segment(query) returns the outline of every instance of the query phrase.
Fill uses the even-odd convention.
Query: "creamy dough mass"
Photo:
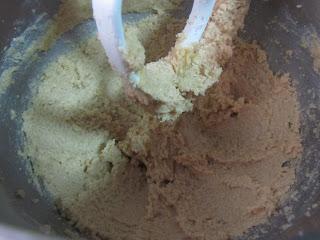
[[[192,52],[193,57],[205,65],[204,72],[214,70],[206,76],[212,82],[201,86],[209,87],[205,95],[194,98],[195,94],[180,94],[184,101],[189,101],[194,107],[181,115],[173,122],[162,122],[152,111],[131,101],[124,92],[121,79],[109,66],[103,49],[95,36],[78,45],[71,51],[60,55],[43,71],[40,86],[24,116],[23,128],[26,135],[25,153],[32,159],[35,175],[41,179],[48,191],[52,194],[61,213],[83,232],[99,239],[197,239],[220,240],[240,235],[250,228],[266,221],[284,199],[295,179],[295,166],[302,149],[299,134],[299,117],[297,97],[288,75],[275,75],[269,68],[265,52],[258,45],[245,43],[235,38],[236,28],[226,41],[218,44],[208,37],[203,40],[203,48],[209,45],[204,57],[199,58],[202,51],[200,47]],[[137,38],[145,47],[157,38],[160,48],[146,48],[145,55],[147,62],[166,55],[174,32],[182,27],[180,20],[173,21],[165,12],[178,6],[178,1],[163,1],[163,5],[155,3],[157,13],[127,27],[127,32],[135,45]],[[243,6],[244,14],[249,3],[244,0],[225,0],[226,6]],[[131,1],[127,8],[133,10],[150,9],[150,5]],[[199,68],[187,67],[183,72],[185,78],[195,82],[188,71],[194,69],[197,77]],[[65,5],[82,6],[89,6],[86,1],[64,1]],[[158,66],[176,58],[170,57],[146,66],[146,72],[152,66]],[[173,75],[161,70],[156,76],[162,79],[165,75],[170,81]],[[182,68],[184,63],[178,56],[175,64]],[[57,20],[66,19],[62,9]],[[85,20],[88,16],[80,16],[78,20]],[[68,28],[76,24],[68,21]],[[220,74],[212,73],[219,68]],[[172,25],[166,29],[169,20]],[[168,104],[163,100],[161,106]]]
[[[140,81],[136,86],[153,99],[160,104],[155,109],[160,119],[164,121],[175,120],[181,113],[192,110],[193,105],[192,98],[195,96],[204,95],[208,88],[218,81],[222,72],[222,66],[232,56],[232,41],[239,29],[242,25],[249,6],[250,0],[237,0],[227,1],[219,0],[216,3],[213,15],[200,42],[186,49],[179,46],[179,42],[185,37],[181,33],[177,40],[177,43],[170,52],[168,56],[145,65],[144,48],[139,40],[139,36],[129,44],[127,55],[132,66],[140,76]],[[149,45],[150,51],[157,48],[157,44]],[[160,34],[165,34],[168,29],[164,29]],[[148,105],[148,99],[144,100]]]

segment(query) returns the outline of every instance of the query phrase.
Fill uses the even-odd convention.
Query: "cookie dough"
[[[170,52],[168,56],[147,64],[141,63],[141,70],[137,65],[137,59],[143,59],[143,57],[135,57],[131,67],[140,75],[140,81],[136,86],[155,100],[161,104],[156,108],[156,112],[162,121],[176,120],[180,114],[192,110],[193,104],[193,99],[195,96],[204,95],[207,89],[219,80],[222,72],[222,67],[232,55],[232,51],[233,45],[232,41],[243,24],[247,12],[250,4],[250,0],[236,0],[228,1],[218,0],[215,6],[214,12],[201,41],[188,48],[183,48],[178,44],[184,37],[182,33],[178,38],[177,43]],[[139,41],[136,45],[131,45],[129,49],[140,49]],[[144,51],[133,51],[135,56],[139,53],[143,55]],[[150,47],[157,48],[156,44]]]
[[[273,74],[268,65],[266,53],[258,46],[221,34],[223,42],[212,41],[214,35],[209,31],[201,44],[193,51],[176,55],[174,50],[160,61],[147,64],[142,71],[145,77],[167,78],[168,86],[174,82],[177,90],[173,95],[178,96],[182,103],[191,103],[189,111],[182,114],[173,121],[161,121],[153,112],[127,98],[120,77],[111,69],[98,39],[93,37],[77,45],[73,49],[58,56],[43,70],[39,87],[28,110],[23,115],[23,129],[26,135],[25,154],[32,159],[35,177],[41,180],[46,189],[52,196],[61,214],[83,233],[95,239],[153,239],[157,240],[182,239],[222,240],[241,235],[251,227],[264,223],[268,218],[282,203],[295,180],[295,168],[302,150],[299,132],[299,106],[295,90],[288,75]],[[167,35],[159,34],[168,22],[166,7],[145,19],[127,26],[127,31],[144,46],[159,36],[159,44],[167,51],[166,43],[173,31],[168,31]],[[229,13],[230,6],[237,6],[244,10],[248,7],[247,1],[226,0],[217,6]],[[167,111],[179,101],[167,102],[162,100],[158,112],[163,120],[168,116],[178,116]],[[194,71],[196,76],[201,72],[200,85],[187,84],[188,71]],[[238,25],[214,25],[211,29],[230,31],[235,35]],[[168,53],[151,53],[151,47],[146,53],[146,59],[152,59]],[[157,71],[158,66],[171,69],[153,75],[151,71]],[[144,90],[151,89],[152,78],[146,82]],[[200,91],[183,95],[182,92],[192,92],[195,86]],[[172,29],[182,27],[178,20]],[[181,56],[193,56],[184,58],[186,62],[182,61]],[[194,99],[188,95],[200,95]],[[181,70],[186,63],[189,67]],[[162,92],[160,96],[168,96]]]

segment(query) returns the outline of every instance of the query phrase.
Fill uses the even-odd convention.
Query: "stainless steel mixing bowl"
[[[301,107],[301,117],[302,121],[301,132],[304,149],[302,160],[297,172],[298,179],[287,202],[270,218],[270,223],[252,228],[249,233],[238,239],[260,239],[271,240],[292,239],[315,240],[320,239],[320,212],[317,207],[320,200],[320,139],[319,135],[320,105],[320,76],[313,70],[313,60],[308,49],[303,46],[302,40],[320,34],[320,0],[252,0],[250,11],[241,37],[248,41],[256,40],[268,53],[270,65],[275,72],[289,72],[294,80],[293,84],[296,86]],[[34,23],[39,16],[45,13],[41,21],[51,18],[58,8],[59,0],[1,0],[0,7],[0,74],[11,65],[18,64],[19,68],[14,75],[14,82],[0,98],[0,223],[0,239],[44,239],[49,238],[48,234],[55,236],[65,236],[66,232],[70,233],[72,229],[56,210],[49,194],[41,196],[29,180],[27,168],[33,168],[30,159],[23,159],[17,151],[23,143],[23,134],[21,130],[21,114],[27,107],[30,97],[30,92],[33,85],[28,82],[34,71],[36,57],[22,63],[7,59],[5,52],[6,48],[15,37],[20,35],[29,25]],[[28,33],[23,43],[12,43],[23,49],[33,37],[42,31],[40,27]],[[282,214],[286,206],[292,207],[295,218],[289,220]],[[286,57],[287,50],[293,50],[293,56],[289,61]],[[12,109],[18,114],[16,118],[9,117]],[[26,195],[17,194],[18,189],[23,189]],[[33,199],[40,199],[39,203],[34,203]]]

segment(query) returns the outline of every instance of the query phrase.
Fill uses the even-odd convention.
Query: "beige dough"
[[[163,121],[175,120],[184,112],[192,110],[193,104],[193,99],[195,96],[204,95],[207,89],[219,80],[222,71],[222,67],[232,55],[232,40],[242,26],[249,6],[250,0],[236,0],[226,1],[221,0],[216,3],[214,12],[201,41],[187,49],[181,48],[178,43],[186,36],[180,35],[175,46],[170,52],[168,56],[151,63],[144,65],[145,62],[141,62],[142,67],[137,66],[137,59],[143,59],[143,57],[136,57],[138,52],[143,56],[144,51],[134,51],[133,49],[140,49],[142,45],[137,42],[129,47],[133,52],[134,56],[131,67],[139,74],[141,79],[137,87],[147,94],[154,100],[161,104],[156,109],[159,118]],[[157,43],[150,47],[157,48]],[[133,57],[128,54],[129,61]]]
[[[32,159],[36,178],[41,178],[44,185],[54,198],[58,208],[67,219],[82,232],[90,235],[93,239],[130,240],[148,240],[187,239],[222,240],[241,235],[251,227],[264,222],[286,198],[288,192],[295,180],[295,168],[302,150],[299,133],[299,107],[295,90],[288,75],[274,75],[268,66],[266,53],[256,45],[229,38],[217,49],[217,42],[208,41],[214,36],[208,32],[201,45],[191,53],[192,61],[187,61],[188,68],[181,70],[182,76],[171,68],[181,69],[185,64],[174,51],[166,58],[146,66],[142,71],[146,78],[161,67],[172,69],[158,73],[157,78],[168,77],[168,84],[174,82],[179,89],[176,96],[183,103],[192,102],[193,108],[177,117],[162,106],[176,106],[177,101],[170,103],[163,101],[160,105],[163,120],[168,116],[175,116],[176,121],[161,122],[153,112],[127,98],[120,78],[110,67],[99,41],[94,36],[70,51],[57,57],[42,73],[41,82],[29,108],[23,115],[23,128],[26,135],[25,154]],[[127,26],[127,33],[144,46],[158,38],[160,49],[168,50],[165,39],[172,39],[171,34],[182,25],[180,21],[175,22],[165,36],[160,33],[169,20],[164,7],[163,10],[133,25]],[[204,67],[204,74],[195,99],[181,93],[195,90],[194,85],[187,85],[184,79],[189,79],[187,71],[198,71],[200,65]],[[225,0],[232,6],[241,6],[245,12],[247,1]],[[148,51],[144,59],[153,59],[166,53]],[[224,25],[226,32],[231,29],[234,35],[238,26]],[[150,87],[153,79],[146,79],[145,91]],[[222,29],[214,25],[214,29]]]

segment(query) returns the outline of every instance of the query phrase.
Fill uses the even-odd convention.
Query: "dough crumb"
[[[314,71],[316,71],[319,75],[320,73],[320,40],[319,38],[314,36],[310,43],[308,44],[310,45],[309,48],[310,53],[313,59],[313,65]]]
[[[41,201],[37,198],[35,198],[31,200],[33,204],[37,204]]]
[[[23,189],[19,189],[15,192],[15,196],[17,199],[21,199],[22,200],[26,198],[26,194],[24,190]]]
[[[50,225],[41,225],[39,229],[40,231],[41,232],[47,235],[51,234],[52,233],[52,229]]]

